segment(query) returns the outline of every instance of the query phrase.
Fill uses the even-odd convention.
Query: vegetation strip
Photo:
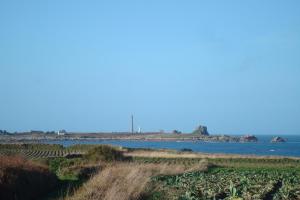
[[[0,146],[0,154],[10,156],[22,155],[28,159],[34,161],[35,165],[41,165],[58,180],[55,188],[47,194],[43,200],[80,200],[87,199],[92,200],[101,199],[135,200],[179,200],[232,199],[239,200],[243,199],[282,200],[300,199],[300,160],[291,158],[270,157],[231,157],[227,155],[223,157],[213,155],[204,157],[198,156],[194,153],[186,150],[183,152],[164,150],[131,149],[104,145],[78,145],[67,147],[59,145],[35,144],[5,144]],[[19,162],[20,168],[22,168],[22,162]],[[22,158],[25,164],[26,159]]]

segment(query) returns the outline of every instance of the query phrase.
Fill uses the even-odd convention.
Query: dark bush
[[[93,161],[121,161],[125,159],[122,152],[118,150],[114,147],[107,145],[101,145],[89,150],[85,156],[86,159]]]
[[[51,173],[46,167],[29,161],[19,157],[0,156],[0,199],[11,200],[25,200],[38,199],[53,189],[58,184],[58,180],[55,174]]]

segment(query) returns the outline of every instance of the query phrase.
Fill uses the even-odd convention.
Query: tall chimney
[[[132,135],[134,132],[134,126],[133,115],[131,115],[131,129]]]

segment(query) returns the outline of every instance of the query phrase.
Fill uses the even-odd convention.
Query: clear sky
[[[300,134],[300,0],[247,0],[173,1],[156,0],[142,1],[111,1],[42,0],[30,1],[0,0],[0,128],[12,131],[65,129],[69,131],[130,131],[130,114],[134,114],[137,126],[147,131],[170,130],[192,131],[199,124],[207,125],[210,133],[221,134]]]

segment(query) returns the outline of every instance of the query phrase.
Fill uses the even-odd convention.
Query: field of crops
[[[79,155],[83,154],[89,150],[89,149],[95,147],[92,145],[77,145],[71,146],[66,148],[61,145],[51,144],[0,144],[0,155],[8,156],[11,155],[15,155],[22,156],[29,159],[51,158],[60,157],[64,157],[70,155]]]
[[[208,158],[207,161],[211,164],[211,168],[205,172],[198,171],[196,172],[189,172],[178,175],[159,176],[152,179],[153,186],[155,184],[153,195],[148,199],[155,200],[163,199],[170,200],[209,200],[220,199],[243,200],[295,200],[300,199],[300,159],[282,158]],[[202,158],[171,158],[135,157],[133,160],[140,163],[147,163],[166,164],[170,167],[175,166],[178,164],[187,166],[196,165],[201,162]]]
[[[217,199],[258,199],[267,200],[271,199],[276,200],[295,200],[300,199],[300,173],[297,169],[283,170],[248,169],[215,168],[207,172],[190,172],[179,175],[167,176],[160,176],[153,178],[153,181],[160,184],[162,189],[152,199],[184,199],[188,200]]]

